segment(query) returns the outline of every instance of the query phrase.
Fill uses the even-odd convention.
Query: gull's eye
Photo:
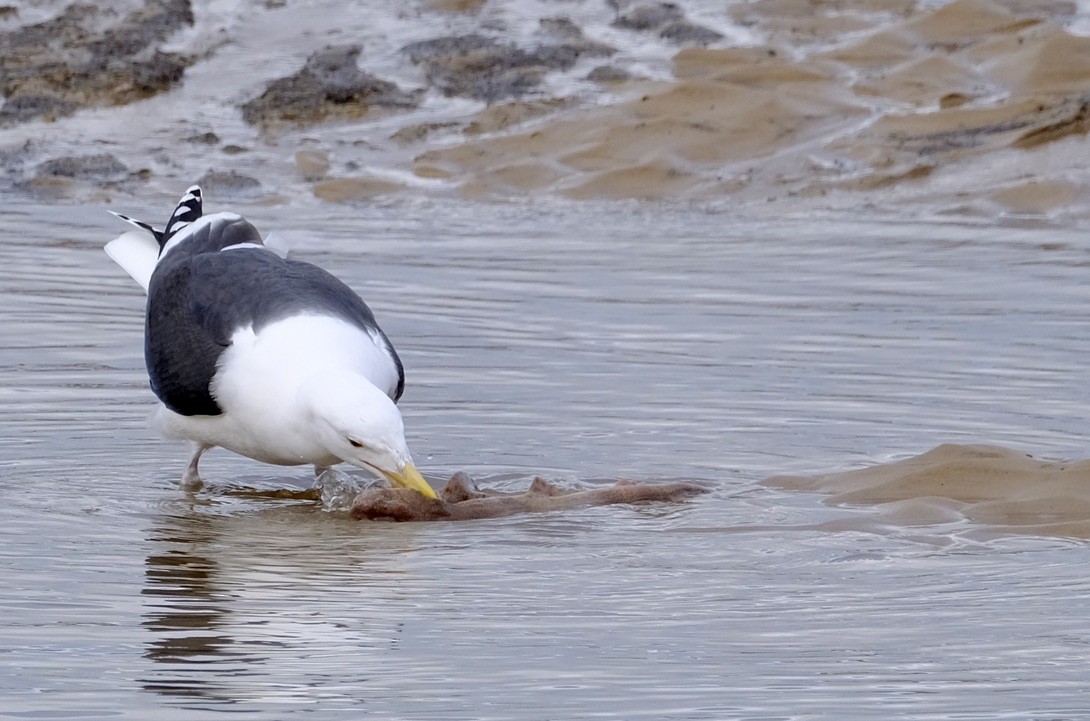
[[[349,437],[348,441],[352,447],[357,448],[362,448],[363,444],[353,438]]]

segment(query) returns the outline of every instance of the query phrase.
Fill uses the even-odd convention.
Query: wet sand
[[[635,79],[613,85],[624,101],[600,107],[567,110],[523,130],[419,153],[413,166],[419,175],[447,177],[469,196],[547,192],[574,198],[735,198],[740,201],[792,201],[801,205],[842,207],[865,202],[967,214],[1044,213],[1085,203],[1087,195],[1078,175],[1085,170],[1085,135],[1090,126],[1090,38],[1073,35],[1061,22],[1074,11],[1073,3],[959,0],[934,10],[912,2],[816,6],[804,0],[774,0],[731,6],[735,17],[768,39],[752,47],[686,47],[673,56],[673,81],[648,83]]]
[[[850,471],[808,476],[775,476],[764,481],[765,485],[782,489],[827,494],[826,503],[840,507],[863,507],[873,511],[869,518],[881,524],[903,527],[939,525],[966,521],[998,533],[1090,538],[1090,460],[1066,462],[1040,460],[1026,454],[1000,446],[944,444],[918,456]]]
[[[546,195],[582,200],[627,199],[728,203],[733,211],[779,216],[786,212],[879,210],[904,215],[1075,215],[1087,209],[1085,136],[1090,126],[1090,38],[1071,32],[1079,7],[1063,0],[956,0],[941,6],[913,1],[815,4],[806,0],[731,2],[716,10],[649,2],[581,3],[549,10],[471,2],[427,3],[415,17],[384,18],[387,32],[420,39],[407,43],[384,35],[379,52],[362,19],[349,14],[334,41],[248,47],[245,31],[254,27],[274,36],[310,20],[291,4],[268,3],[234,26],[180,0],[149,2],[143,11],[98,29],[73,31],[70,48],[36,61],[66,62],[85,45],[106,49],[133,17],[160,17],[163,6],[190,23],[159,24],[153,44],[140,47],[115,93],[71,93],[67,74],[52,85],[21,80],[22,65],[9,73],[0,157],[16,190],[52,199],[101,197],[104,190],[138,194],[149,188],[185,186],[211,169],[231,168],[249,181],[241,191],[225,185],[222,193],[282,204],[299,192],[329,203],[364,203],[376,197],[440,194],[470,198],[517,199]],[[0,42],[16,58],[22,34],[68,28],[62,19],[34,23],[16,17]],[[170,83],[140,86],[145,59],[175,57],[183,58]],[[93,114],[94,124],[82,122],[88,110],[119,105],[142,108],[145,138],[130,132],[137,113]],[[326,157],[320,172],[293,163],[299,151]],[[182,113],[162,109],[177,106],[206,110]],[[173,141],[168,163],[162,138]],[[97,75],[82,84],[102,85]]]

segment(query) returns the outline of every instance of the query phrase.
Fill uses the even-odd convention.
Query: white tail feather
[[[279,234],[272,232],[267,235],[263,241],[263,245],[281,258],[287,258],[290,249],[287,241]]]
[[[146,232],[142,231],[130,231],[109,242],[105,246],[105,252],[147,292],[152,274],[156,265],[159,254],[159,246],[155,239]]]

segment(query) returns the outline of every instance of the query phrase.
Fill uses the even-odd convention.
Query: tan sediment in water
[[[577,198],[735,198],[740,201],[794,198],[809,202],[858,201],[862,193],[881,203],[923,202],[938,210],[975,206],[992,212],[1047,213],[1086,202],[1081,179],[1086,169],[1085,137],[1090,127],[1090,38],[1070,34],[1061,23],[1075,8],[1068,2],[958,0],[937,9],[918,3],[814,3],[807,0],[767,0],[733,8],[731,12],[768,39],[756,47],[683,48],[673,57],[673,81],[615,83],[617,102],[592,108],[548,101],[491,110],[499,121],[478,124],[458,141],[418,153],[413,167],[423,177],[448,179],[469,196],[547,193]],[[1052,146],[1070,145],[1059,153]]]
[[[371,177],[353,177],[351,178],[332,178],[316,183],[313,189],[314,195],[319,198],[331,202],[344,202],[365,199],[402,190],[404,186],[394,182]]]
[[[1043,461],[1007,448],[988,445],[946,445],[907,459],[851,471],[809,476],[780,476],[767,479],[764,484],[778,488],[828,494],[827,503],[835,505],[873,508],[875,522],[897,526],[922,526],[967,521],[980,529],[1013,534],[1090,538],[1090,459],[1076,462]]]
[[[306,178],[312,180],[320,180],[326,176],[330,167],[330,160],[327,152],[315,150],[302,150],[297,152],[294,157],[297,169]]]

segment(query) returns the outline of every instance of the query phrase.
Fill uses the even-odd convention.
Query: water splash
[[[320,493],[322,509],[327,512],[347,512],[351,507],[353,501],[360,492],[379,484],[376,479],[364,477],[351,476],[344,472],[337,469],[328,469],[316,478],[314,486]]]

